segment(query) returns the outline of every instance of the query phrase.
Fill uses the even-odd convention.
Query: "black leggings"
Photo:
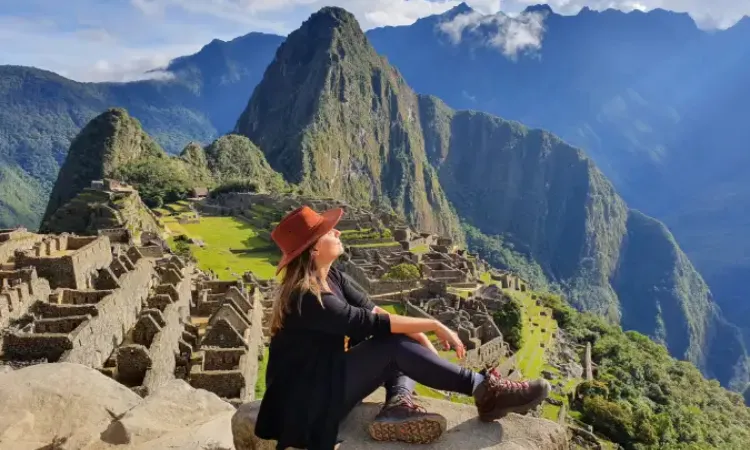
[[[407,336],[397,334],[386,337],[369,339],[351,348],[346,355],[346,380],[344,398],[345,415],[349,413],[354,406],[379,387],[385,385],[388,397],[401,392],[411,393],[415,385],[413,380],[431,388],[471,395],[478,375],[468,369],[461,367],[441,358],[428,349]]]

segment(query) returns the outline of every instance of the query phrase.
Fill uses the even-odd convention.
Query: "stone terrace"
[[[261,285],[214,280],[151,239],[140,246],[132,244],[131,234],[121,229],[103,229],[95,237],[66,234],[41,236],[21,230],[7,230],[0,234],[0,250],[5,256],[0,273],[0,324],[4,328],[0,364],[25,365],[46,362],[73,362],[96,368],[144,397],[175,378],[183,378],[195,387],[207,389],[236,405],[253,399],[263,344],[263,309]]]
[[[185,371],[185,377],[193,387],[205,389],[213,392],[236,406],[254,399],[259,361],[263,353],[263,306],[261,301],[262,295],[259,288],[253,285],[246,285],[241,281],[221,281],[205,279],[197,281],[192,296],[192,317],[199,326],[193,342],[187,351],[189,364]],[[207,320],[200,320],[207,316]]]
[[[369,293],[375,295],[413,289],[421,286],[421,280],[383,280],[382,277],[395,265],[403,263],[419,264],[419,256],[410,252],[404,251],[397,247],[379,247],[369,248],[349,247],[348,252],[340,263],[341,270],[347,273]]]
[[[482,267],[477,259],[462,251],[452,252],[452,240],[428,234],[414,234],[407,227],[393,230],[393,237],[401,243],[401,247],[365,246],[348,246],[340,267],[359,283],[372,295],[380,295],[398,291],[414,289],[420,286],[425,279],[446,283],[455,288],[476,288]],[[415,264],[419,269],[423,280],[398,281],[394,280],[383,280],[382,278],[392,267],[402,263]],[[418,246],[428,247],[426,251],[418,252],[406,250]]]
[[[146,395],[174,378],[181,350],[191,339],[190,335],[185,336],[185,324],[189,322],[189,314],[193,266],[188,266],[177,256],[164,255],[156,260],[155,267],[154,282],[134,325],[128,330],[119,346],[113,351],[105,363],[102,371],[123,384],[132,388],[142,396]]]
[[[154,260],[142,256],[136,247],[131,247],[127,253],[112,254],[107,237],[96,237],[88,239],[64,236],[60,240],[52,239],[44,242],[51,243],[71,242],[84,245],[61,246],[67,254],[61,257],[48,256],[36,248],[34,257],[16,258],[16,263],[22,267],[29,265],[37,270],[43,269],[51,286],[57,288],[44,300],[38,298],[26,314],[13,321],[3,343],[3,348],[5,359],[20,360],[45,359],[49,361],[75,362],[93,367],[100,367],[122,339],[125,331],[134,325],[143,300],[147,297],[153,281],[154,271]],[[61,269],[57,269],[44,258],[64,261]]]

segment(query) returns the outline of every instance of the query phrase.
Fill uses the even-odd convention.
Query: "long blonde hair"
[[[282,281],[275,294],[274,299],[270,330],[273,337],[283,326],[284,319],[295,305],[301,314],[301,298],[307,291],[314,294],[322,305],[321,293],[323,285],[311,254],[312,245],[285,267]]]

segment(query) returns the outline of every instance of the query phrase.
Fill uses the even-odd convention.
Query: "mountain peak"
[[[121,108],[110,108],[93,119],[80,131],[73,141],[58,176],[50,197],[43,222],[47,220],[57,209],[75,196],[84,188],[90,185],[91,181],[111,176],[118,166],[144,156],[159,156],[165,153],[143,130],[140,121]]]
[[[418,228],[458,238],[462,237],[458,220],[436,180],[436,174],[428,164],[419,122],[419,99],[395,69],[377,54],[351,14],[340,8],[323,8],[308,19],[281,46],[237,123],[236,132],[247,137],[262,150],[271,166],[306,192],[342,197],[354,206],[372,205],[387,206],[402,214]]]
[[[345,29],[358,31],[362,35],[362,31],[358,22],[354,15],[348,11],[340,7],[327,6],[320,9],[309,17],[296,32],[313,31],[319,35],[326,32],[332,32],[337,29],[341,30]]]
[[[474,9],[470,7],[467,3],[463,2],[458,5],[445,12],[443,15],[446,16],[453,16],[470,13],[474,12]]]
[[[547,4],[536,4],[534,5],[530,5],[524,9],[523,13],[534,13],[553,14],[554,12],[551,7]]]

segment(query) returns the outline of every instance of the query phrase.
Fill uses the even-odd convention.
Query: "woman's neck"
[[[317,268],[317,273],[319,277],[319,279],[324,281],[327,280],[327,277],[330,270],[331,265],[329,264],[324,266]]]

